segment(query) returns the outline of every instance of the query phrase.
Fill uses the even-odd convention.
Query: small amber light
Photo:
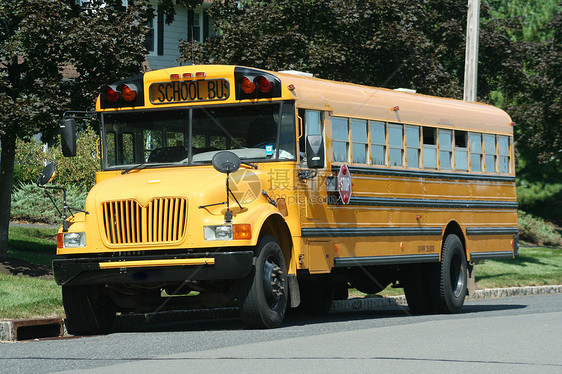
[[[245,76],[241,82],[241,87],[242,91],[246,94],[251,94],[255,92],[256,88],[256,84],[246,77]]]
[[[234,224],[233,227],[233,239],[238,240],[246,240],[251,239],[252,235],[251,229],[251,225],[249,224]]]
[[[196,72],[195,76],[199,78],[203,78],[206,77],[206,73],[204,72]]]
[[[290,84],[286,87],[291,91],[295,90],[296,86],[295,88],[294,84]]]
[[[126,85],[122,88],[121,93],[121,95],[124,100],[128,102],[135,100],[137,94],[136,87],[127,85]]]
[[[180,79],[180,75],[178,74],[171,74],[170,77],[170,79]]]
[[[63,235],[62,233],[58,233],[57,236],[57,248],[63,248]]]
[[[183,78],[192,78],[193,76],[193,74],[191,73],[183,73]]]
[[[391,111],[399,111],[399,106],[393,106],[395,107],[391,108]]]

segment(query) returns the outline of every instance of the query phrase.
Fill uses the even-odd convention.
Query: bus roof
[[[422,125],[436,125],[460,129],[513,134],[512,120],[509,115],[501,109],[487,104],[463,101],[459,100],[373,87],[281,73],[274,73],[287,85],[291,84],[295,86],[295,94],[300,107],[330,111],[333,116],[340,116],[358,118],[365,118],[398,123]]]
[[[490,105],[406,92],[310,77],[300,74],[277,72],[231,65],[189,65],[146,72],[141,76],[146,88],[155,83],[169,81],[173,75],[181,76],[187,73],[194,74],[200,72],[205,74],[202,79],[228,79],[232,87],[239,83],[235,82],[235,70],[248,69],[273,75],[281,81],[281,93],[279,100],[296,100],[298,107],[326,111],[335,116],[370,119],[397,123],[430,126],[436,126],[475,131],[509,134],[513,133],[511,117],[502,110]],[[228,99],[221,102],[217,101],[211,104],[230,103],[240,103],[254,101],[268,101],[272,99],[236,100],[232,94]],[[144,106],[148,108],[157,108],[147,100]],[[187,104],[177,102],[166,106],[183,106]],[[209,104],[203,101],[192,105]],[[112,111],[117,109],[107,109]]]

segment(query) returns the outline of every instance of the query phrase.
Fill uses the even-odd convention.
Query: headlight
[[[232,225],[217,225],[213,226],[204,226],[204,236],[205,240],[231,240],[233,236],[232,233]]]
[[[86,233],[82,232],[78,232],[80,233],[63,233],[62,242],[63,248],[67,248],[84,247],[86,246]]]

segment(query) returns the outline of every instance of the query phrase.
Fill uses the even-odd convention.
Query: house
[[[171,24],[166,24],[164,14],[158,10],[158,1],[151,1],[152,5],[157,11],[153,19],[149,21],[150,32],[147,38],[147,48],[149,52],[147,56],[147,61],[149,70],[161,69],[181,65],[177,60],[180,54],[178,48],[180,40],[195,41],[202,42],[214,33],[207,11],[211,4],[211,1],[207,0],[203,4],[193,9],[187,9],[180,6],[176,6],[174,20]]]

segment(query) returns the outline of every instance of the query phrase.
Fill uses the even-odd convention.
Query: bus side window
[[[509,173],[510,160],[509,143],[509,136],[498,136],[498,140],[499,162],[499,173]]]
[[[407,155],[406,153],[408,167],[419,168],[420,152],[420,131],[419,127],[415,126],[406,126],[406,139]]]
[[[436,129],[428,127],[423,127],[423,164],[424,168],[428,168],[435,169],[437,168],[436,140]]]
[[[388,130],[389,144],[389,154],[390,166],[403,166],[404,154],[404,148],[403,129],[402,125],[394,124],[389,124]]]
[[[368,139],[367,136],[367,120],[353,119],[351,120],[352,126],[352,153],[353,163],[367,164]]]
[[[496,173],[496,135],[484,134],[484,147],[485,157],[484,155],[485,163],[485,173]]]
[[[452,170],[452,131],[450,130],[439,129],[439,148],[440,170]]]
[[[467,137],[467,131],[461,131],[455,130],[454,134],[455,144],[455,170],[461,170],[468,171],[468,160]]]
[[[377,165],[386,165],[386,125],[384,122],[374,121],[370,121],[370,132],[371,152],[371,156],[372,164]]]
[[[333,157],[333,162],[349,162],[349,127],[348,118],[334,117],[332,119]]]
[[[305,160],[306,146],[306,136],[311,135],[323,135],[323,113],[319,111],[311,110],[307,110],[299,109],[299,115],[303,121],[303,133],[299,142],[299,150],[301,158],[301,161]]]
[[[469,137],[470,157],[470,161],[471,171],[476,172],[482,172],[482,135],[477,133],[470,133]]]

